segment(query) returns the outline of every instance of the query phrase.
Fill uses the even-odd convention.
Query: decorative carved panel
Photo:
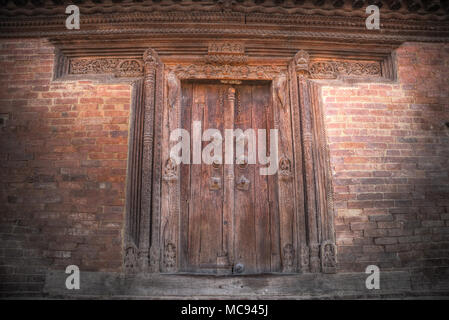
[[[141,61],[136,59],[129,59],[107,58],[75,58],[70,60],[69,69],[69,74],[113,74],[118,77],[139,77],[143,75],[143,65]]]
[[[281,73],[286,71],[286,67],[267,65],[235,65],[225,64],[221,65],[207,64],[191,64],[187,65],[167,65],[167,69],[175,73],[179,79],[240,79],[271,80]]]
[[[168,154],[168,131],[181,126],[181,83],[185,80],[215,79],[228,89],[220,89],[218,93],[220,108],[235,111],[235,125],[244,125],[244,109],[246,105],[237,87],[247,80],[259,80],[270,81],[273,116],[273,127],[281,131],[281,144],[278,176],[272,183],[279,185],[279,222],[281,226],[290,226],[279,244],[282,272],[320,272],[331,273],[337,271],[337,254],[333,224],[332,186],[323,114],[318,101],[319,85],[315,80],[344,80],[348,78],[374,80],[395,78],[394,65],[389,59],[347,59],[340,57],[324,58],[300,49],[287,65],[280,60],[275,63],[264,63],[251,60],[246,54],[244,44],[239,42],[209,42],[207,54],[196,60],[164,63],[154,49],[147,49],[140,60],[133,57],[57,57],[57,75],[98,75],[105,74],[123,78],[138,77],[134,82],[134,95],[129,164],[126,243],[124,250],[124,270],[130,273],[141,272],[177,272],[181,266],[184,247],[178,237],[183,222],[179,218],[183,211],[180,201],[180,168]],[[256,182],[248,172],[248,164],[239,163],[234,177],[233,169],[221,178],[219,173],[223,169],[219,163],[212,166],[214,174],[207,181],[209,191],[216,193],[233,188],[246,195]],[[215,261],[221,261],[217,268],[224,272],[235,262],[231,252],[224,248]],[[285,212],[295,212],[291,216]]]
[[[205,63],[216,64],[241,65],[247,63],[248,58],[245,54],[244,44],[239,42],[213,42],[209,44],[208,53],[205,57]]]
[[[309,69],[310,74],[311,78],[318,79],[334,79],[342,76],[357,77],[382,77],[381,66],[379,62],[337,61],[328,61],[324,60],[322,61],[314,61],[310,64]]]

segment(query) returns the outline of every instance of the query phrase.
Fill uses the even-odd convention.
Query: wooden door
[[[261,165],[256,157],[256,164],[248,164],[248,142],[245,138],[245,158],[235,159],[233,164],[225,164],[225,129],[254,129],[257,138],[258,129],[266,129],[266,136],[269,140],[269,129],[273,129],[274,117],[271,99],[271,87],[269,82],[245,82],[233,85],[216,82],[200,82],[183,82],[182,87],[181,118],[182,127],[190,133],[191,159],[190,164],[181,164],[180,176],[181,218],[180,228],[181,252],[180,271],[199,273],[222,273],[247,274],[277,272],[281,271],[278,190],[278,175],[261,175],[259,171]],[[193,128],[195,122],[201,124],[201,134],[209,128],[218,129],[223,136],[222,163],[205,164],[202,160],[199,164],[194,164],[195,140],[201,139]],[[201,145],[202,151],[210,141],[203,141]],[[236,145],[234,140],[234,155]],[[266,141],[268,147],[270,141]]]

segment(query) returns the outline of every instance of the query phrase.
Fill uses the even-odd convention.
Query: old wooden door
[[[192,151],[190,164],[182,164],[180,177],[181,189],[181,271],[200,273],[225,273],[243,274],[277,272],[281,270],[277,175],[261,175],[259,171],[260,163],[248,164],[248,142],[245,138],[245,157],[237,160],[231,165],[224,163],[225,155],[223,154],[223,163],[202,164],[194,164]],[[269,140],[269,129],[273,128],[273,110],[271,100],[271,87],[269,82],[245,82],[237,84],[225,84],[218,82],[200,82],[183,82],[182,88],[181,121],[183,128],[190,133],[192,150],[196,139],[202,139],[192,129],[195,121],[201,123],[202,132],[210,128],[218,129],[225,139],[224,129],[254,129],[257,134],[259,128],[268,130],[266,136]],[[211,142],[202,142],[202,149]],[[222,153],[226,148],[223,141]]]

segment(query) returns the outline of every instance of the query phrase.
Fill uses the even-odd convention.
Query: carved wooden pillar
[[[223,213],[223,251],[221,255],[225,258],[227,255],[227,261],[234,263],[234,241],[233,237],[234,231],[234,179],[235,181],[234,172],[234,153],[228,153],[230,158],[225,158],[224,165],[224,190]],[[225,99],[224,127],[228,129],[234,129],[235,98],[236,91],[234,87],[229,87]]]
[[[304,238],[300,238],[302,271],[307,272],[308,265],[311,272],[321,272],[331,273],[336,271],[336,249],[333,232],[333,213],[329,167],[325,137],[324,125],[319,105],[317,85],[310,80],[309,63],[309,54],[301,49],[296,55],[290,67],[292,91],[291,96],[293,107],[300,110],[303,166],[305,214],[304,220],[307,236],[307,246],[304,242]],[[301,173],[297,169],[297,174]]]
[[[152,49],[147,49],[143,55],[144,67],[144,117],[143,140],[142,167],[142,177],[141,220],[141,225],[139,241],[139,266],[142,271],[148,270],[149,251],[150,243],[149,244],[150,230],[152,187],[153,142],[154,118],[156,69],[159,62],[158,54]]]
[[[157,180],[153,173],[159,161],[154,161],[157,151],[153,144],[155,129],[155,115],[159,114],[155,109],[160,108],[162,97],[160,87],[162,66],[156,52],[152,49],[148,49],[143,54],[144,71],[143,79],[136,81],[134,95],[134,104],[131,139],[132,143],[129,156],[128,197],[128,215],[126,235],[127,240],[125,255],[125,271],[133,273],[138,272],[159,271],[159,252],[158,237],[154,237],[158,232],[158,215],[157,200],[158,196],[154,197],[152,192],[159,189],[153,187]]]

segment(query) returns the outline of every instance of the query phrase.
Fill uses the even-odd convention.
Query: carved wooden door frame
[[[143,56],[143,79],[136,81],[132,134],[130,142],[127,208],[127,223],[125,235],[125,271],[130,272],[173,273],[179,269],[179,197],[180,191],[179,178],[179,168],[167,165],[167,151],[162,148],[168,135],[163,128],[163,115],[168,110],[178,110],[181,99],[180,81],[186,79],[259,80],[270,80],[275,118],[275,126],[286,126],[292,133],[292,148],[286,153],[280,149],[280,159],[284,156],[291,164],[294,197],[280,201],[280,205],[292,206],[295,213],[294,242],[291,247],[281,247],[283,256],[294,256],[295,265],[289,272],[335,273],[337,269],[337,253],[333,220],[332,181],[323,115],[319,98],[321,85],[332,79],[356,79],[360,81],[383,81],[394,78],[394,66],[390,57],[377,61],[311,58],[307,52],[300,50],[287,65],[280,60],[277,64],[249,63],[241,48],[224,43],[225,50],[216,44],[210,45],[208,54],[200,61],[197,57],[177,63],[170,60],[164,64],[154,49],[147,49]],[[161,217],[161,191],[171,194],[177,201],[170,204],[171,218]],[[282,176],[290,173],[279,172],[279,188],[289,189]],[[180,114],[173,114],[170,123],[180,128]],[[169,236],[163,233],[169,223]]]

